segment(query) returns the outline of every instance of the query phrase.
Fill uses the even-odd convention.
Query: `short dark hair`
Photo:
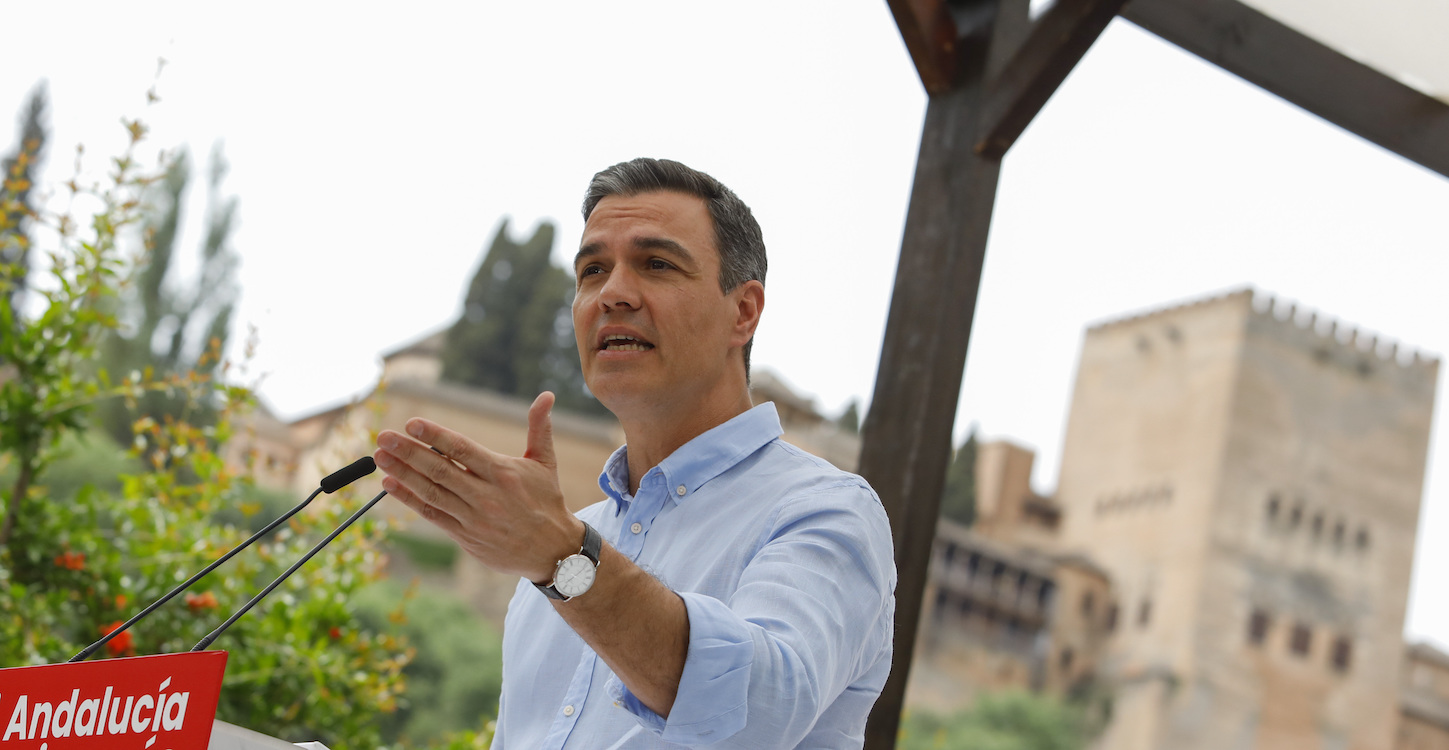
[[[679,192],[702,199],[706,204],[714,226],[720,264],[719,282],[722,292],[730,292],[746,281],[756,280],[764,284],[767,268],[766,250],[761,230],[750,209],[733,191],[711,176],[675,161],[642,157],[613,165],[595,174],[588,186],[581,213],[586,222],[602,198],[610,196],[629,197],[649,192],[662,191]],[[752,339],[742,350],[748,381]]]

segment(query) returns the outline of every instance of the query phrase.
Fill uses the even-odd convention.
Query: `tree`
[[[233,418],[253,403],[249,391],[189,370],[158,378],[143,372],[114,381],[94,366],[100,342],[120,324],[114,313],[125,269],[116,240],[141,221],[141,197],[163,177],[137,171],[134,150],[146,133],[143,124],[130,121],[131,147],[113,162],[109,186],[92,191],[70,182],[67,188],[101,207],[83,221],[55,216],[57,247],[48,250],[50,283],[36,286],[32,315],[15,310],[8,295],[0,295],[0,465],[5,466],[0,506],[0,666],[62,662],[175,585],[178,572],[197,570],[245,537],[247,530],[215,521],[219,512],[244,502],[249,481],[224,463],[215,447],[227,443]],[[400,639],[357,622],[350,599],[378,573],[381,528],[364,520],[346,543],[331,545],[224,635],[231,653],[218,709],[219,718],[292,740],[319,739],[336,750],[375,748],[381,741],[379,714],[395,707],[408,657]],[[103,657],[187,650],[335,525],[348,498],[342,496],[318,514],[303,514],[199,585],[105,645]],[[178,420],[140,419],[128,444],[138,466],[114,455],[108,460],[126,475],[114,480],[65,488],[53,471],[74,439],[86,432],[96,403],[120,399],[136,403],[148,393],[172,393],[187,414],[197,402],[211,403],[215,419],[204,428]],[[0,186],[0,202],[15,201],[15,185]]]
[[[12,308],[18,308],[26,287],[29,268],[29,252],[33,242],[30,233],[30,225],[36,212],[33,202],[33,188],[43,157],[47,134],[43,121],[47,100],[46,86],[43,81],[32,90],[21,124],[19,141],[14,152],[0,160],[0,177],[4,182],[6,199],[0,207],[0,285]]]
[[[446,380],[531,399],[544,389],[554,391],[562,408],[599,414],[604,412],[602,405],[586,391],[572,330],[571,306],[574,286],[571,274],[551,261],[555,229],[550,222],[542,222],[531,237],[521,244],[511,239],[506,218],[500,225],[467,290],[462,317],[447,331],[442,377]]]
[[[1092,734],[1080,708],[1051,697],[1018,691],[1008,691],[999,693],[981,693],[970,708],[948,716],[940,716],[928,713],[915,713],[908,715],[902,725],[901,738],[897,746],[901,750],[1082,750]]]
[[[976,497],[975,470],[977,447],[976,430],[974,424],[968,437],[954,452],[952,461],[948,468],[947,475],[940,506],[940,515],[967,526],[973,525],[976,518]]]
[[[847,407],[835,421],[840,428],[851,434],[859,434],[861,422],[858,399],[852,399]]]
[[[391,623],[400,627],[415,655],[403,671],[408,687],[397,711],[383,718],[383,735],[415,747],[435,747],[447,734],[483,728],[483,719],[496,716],[502,681],[502,643],[500,634],[457,597],[410,588],[405,592],[396,583],[384,581],[367,588],[358,599],[358,622],[381,630]]]
[[[199,270],[193,279],[182,279],[174,269],[192,169],[187,151],[180,151],[160,181],[148,193],[150,208],[143,221],[144,252],[136,264],[135,282],[118,297],[117,316],[121,327],[110,332],[102,348],[100,364],[113,375],[149,370],[161,376],[189,371],[208,377],[214,372],[228,338],[230,319],[239,292],[231,279],[238,260],[228,242],[236,219],[237,198],[220,198],[220,187],[228,168],[219,145],[213,149],[208,176],[204,235],[199,248]],[[183,413],[184,403],[161,390],[142,395],[138,410],[118,401],[103,405],[101,418],[106,430],[121,445],[130,440],[133,411],[161,422],[170,417],[204,425],[213,418],[211,402],[194,403],[195,413]]]

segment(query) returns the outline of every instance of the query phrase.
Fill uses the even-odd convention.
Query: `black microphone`
[[[374,460],[371,456],[366,456],[322,479],[318,487],[303,501],[218,559],[147,607],[117,628],[69,659],[68,663],[86,659],[101,647],[208,574],[238,553],[285,522],[304,508],[321,492],[331,494],[362,477],[372,473],[376,468]]]
[[[358,459],[351,464],[323,478],[319,484],[320,491],[331,494],[355,481],[374,472],[376,467],[373,457],[369,455]]]
[[[204,650],[227,629],[249,611],[263,598],[269,594],[284,581],[299,569],[322,549],[386,496],[387,491],[382,491],[352,515],[287,570],[278,577],[215,630],[200,641],[190,651],[195,652]]]

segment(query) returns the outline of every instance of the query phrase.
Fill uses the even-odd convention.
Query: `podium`
[[[121,746],[158,750],[329,750],[318,742],[291,743],[214,719],[228,654],[219,650],[0,669],[0,750],[113,750]]]
[[[304,750],[330,750],[319,742],[291,743],[219,720],[215,720],[207,750],[296,750],[300,747]]]

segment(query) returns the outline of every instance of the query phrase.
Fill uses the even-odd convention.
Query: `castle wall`
[[[969,706],[979,691],[1034,690],[1062,695],[1092,680],[1106,634],[1107,603],[1111,601],[1111,588],[1104,572],[1082,559],[1053,557],[987,537],[944,518],[940,521],[935,539],[906,699],[909,708],[949,713]]]
[[[1400,720],[1394,746],[1395,750],[1449,750],[1449,655],[1426,644],[1415,644],[1405,649],[1405,667],[1401,676]]]
[[[1114,716],[1099,745],[1114,750],[1145,750],[1165,747],[1166,714],[1190,699],[1180,686],[1190,681],[1197,665],[1192,637],[1203,603],[1199,594],[1208,547],[1206,534],[1217,493],[1247,308],[1240,293],[1095,327],[1085,337],[1066,435],[1058,496],[1062,511],[1063,547],[1084,554],[1110,573],[1117,596],[1116,626],[1103,668],[1118,690]]]
[[[1403,628],[1438,363],[1292,309],[1264,303],[1245,291],[1093,327],[1086,336],[1068,425],[1059,490],[1064,549],[1080,551],[1109,572],[1121,612],[1102,672],[1118,691],[1116,715],[1097,745],[1115,750],[1254,748],[1265,750],[1389,750],[1400,726],[1399,690]]]
[[[1029,484],[1035,456],[1033,452],[1023,447],[997,440],[978,443],[975,468],[977,514],[973,529],[976,533],[1000,541],[1039,551],[1055,550],[1058,545],[1059,510],[1054,501],[1036,495]]]
[[[1383,750],[1391,747],[1398,718],[1398,689],[1402,635],[1438,365],[1390,351],[1281,304],[1271,307],[1261,304],[1249,312],[1215,512],[1195,640],[1203,680],[1214,695],[1210,724],[1223,728],[1256,725],[1254,747]]]

